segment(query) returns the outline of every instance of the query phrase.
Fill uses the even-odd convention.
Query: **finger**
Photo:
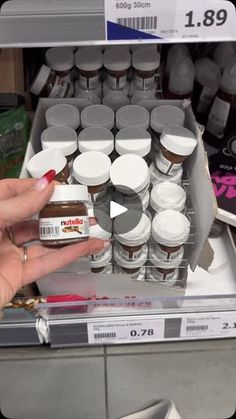
[[[8,199],[24,192],[29,189],[33,188],[36,183],[37,183],[37,179],[3,179],[5,180],[0,180],[0,200]]]
[[[39,239],[39,224],[37,220],[31,220],[33,221],[28,221],[22,222],[11,227],[10,230],[13,239],[13,243],[18,246],[20,246],[31,241],[34,241]]]
[[[94,226],[98,224],[97,219],[94,217],[89,217],[89,224],[90,226]]]
[[[23,280],[25,285],[46,275],[57,270],[82,257],[87,256],[101,252],[101,251],[111,243],[98,239],[89,239],[88,241],[76,244],[71,245],[57,249],[52,250],[38,246],[36,252],[30,248],[28,253],[29,259],[24,265]],[[33,259],[30,258],[33,256]]]
[[[0,212],[0,229],[16,224],[25,220],[26,219],[31,217],[40,211],[46,204],[49,201],[54,189],[54,184],[52,183],[49,184],[47,179],[43,177],[35,184],[33,189],[30,189],[16,196],[6,200],[1,201]]]

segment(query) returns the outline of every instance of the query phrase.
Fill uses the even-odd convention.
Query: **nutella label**
[[[111,89],[115,90],[119,90],[123,89],[126,85],[127,81],[127,76],[119,77],[121,78],[116,78],[108,74],[107,79],[108,83],[111,88]]]
[[[109,247],[98,253],[90,256],[90,260],[93,261],[97,261],[101,260],[105,258],[109,258],[109,256],[111,260],[112,256],[111,250],[112,250],[111,246],[109,246]]]
[[[89,90],[96,89],[97,86],[99,82],[99,75],[93,76],[95,77],[90,77],[88,78],[81,75],[80,76],[79,80],[80,84],[80,88],[81,87],[86,90]]]
[[[142,248],[139,250],[135,252],[130,252],[126,250],[121,246],[119,246],[118,249],[120,256],[124,259],[128,261],[136,260],[142,257],[143,255],[145,258],[145,253],[143,253],[143,249]]]
[[[209,115],[208,120],[206,127],[207,131],[217,138],[221,139],[222,138],[223,138],[229,115],[231,104],[223,100],[218,97],[216,97],[213,104]]]
[[[43,218],[39,219],[39,232],[41,240],[59,240],[76,239],[90,236],[89,235],[89,220],[88,216],[80,216],[76,217],[63,217],[47,218]]]
[[[164,173],[169,175],[173,175],[177,173],[179,169],[182,165],[181,163],[172,163],[170,160],[166,159],[161,150],[160,149],[156,157],[156,165],[160,171]]]
[[[203,87],[199,100],[199,102],[197,108],[197,112],[204,114],[206,114],[208,111],[210,107],[212,101],[216,93],[216,88],[210,88],[206,86],[204,87]]]
[[[177,259],[181,256],[182,252],[182,247],[178,250],[175,252],[170,253],[163,250],[160,246],[156,245],[155,248],[155,252],[158,259],[162,259],[173,261]]]
[[[170,273],[165,273],[161,272],[154,267],[148,270],[148,275],[147,277],[149,281],[157,281],[168,282],[172,282],[177,280],[177,277],[176,270]]]
[[[153,88],[155,83],[155,76],[153,76],[149,78],[142,78],[136,75],[135,78],[135,83],[136,87],[140,90],[148,90]]]
[[[119,267],[116,273],[121,274],[129,275],[129,277],[133,280],[144,280],[145,278],[146,273],[146,269],[145,267],[141,267],[137,272],[130,274],[129,274],[120,267],[120,269]]]
[[[57,75],[55,83],[49,96],[51,98],[64,98],[66,94],[68,87],[68,82],[64,79],[58,76]]]

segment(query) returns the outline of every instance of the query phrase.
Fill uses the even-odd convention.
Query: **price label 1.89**
[[[228,40],[236,38],[236,24],[235,7],[230,1],[218,0],[207,0],[203,2],[192,0],[158,0],[149,0],[148,2],[131,0],[105,0],[105,12],[106,32],[107,40],[144,39],[148,40],[156,38],[163,41],[174,40],[205,41]]]

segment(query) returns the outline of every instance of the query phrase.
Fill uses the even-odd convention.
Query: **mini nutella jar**
[[[183,261],[184,251],[183,247],[182,247],[178,257],[173,260],[164,260],[158,257],[158,253],[156,251],[155,245],[151,244],[149,248],[149,258],[150,264],[147,270],[147,281],[159,282],[163,282],[164,285],[172,286],[176,284],[179,276],[179,272],[178,268]]]
[[[103,105],[105,105],[109,107],[115,112],[117,112],[120,108],[129,104],[129,100],[128,96],[123,93],[122,93],[119,91],[114,91],[104,96],[104,97],[102,101]]]
[[[152,110],[151,115],[150,125],[154,135],[153,137],[154,143],[154,148],[157,152],[161,134],[168,126],[173,125],[183,126],[185,121],[185,112],[180,108],[176,106],[172,105],[163,105],[156,107]]]
[[[168,209],[160,212],[154,217],[152,224],[152,236],[156,243],[155,248],[156,255],[158,259],[175,261],[181,259],[182,261],[183,251],[183,244],[187,242],[190,232],[190,223],[187,217],[181,213],[172,209]]]
[[[129,92],[130,88],[128,81],[127,84],[123,87],[125,88],[119,89],[119,91],[118,92],[113,90],[109,85],[106,80],[105,80],[103,84],[103,97],[106,97],[107,95],[116,93],[123,94],[128,97],[129,96]]]
[[[186,158],[192,154],[197,145],[197,139],[195,135],[189,130],[183,127],[177,126],[168,126],[165,130],[161,136],[160,141],[160,148],[156,155],[155,162],[157,168],[162,172],[168,175],[171,175],[177,172]]]
[[[107,72],[107,81],[112,90],[119,90],[124,88],[127,82],[128,71],[131,65],[131,55],[129,51],[121,47],[119,48],[107,50],[104,54],[104,66]]]
[[[69,47],[53,47],[55,48],[50,48],[46,51],[45,56],[45,60],[47,65],[53,70],[61,77],[64,78],[68,78],[68,81],[72,80],[71,79],[71,72],[74,66],[74,55],[72,49]]]
[[[139,128],[148,129],[149,125],[150,117],[149,112],[144,108],[138,105],[128,105],[119,109],[116,114],[116,125],[119,130],[123,128],[129,127],[135,128],[133,127]]]
[[[178,184],[176,185],[180,185],[181,183],[182,178],[183,174],[183,169],[181,165],[179,168],[175,173],[171,175],[167,175],[158,170],[154,162],[150,165],[150,169],[151,185],[153,186],[159,183],[166,181],[172,182]]]
[[[123,234],[116,234],[116,230],[119,229],[118,220],[114,220],[114,230],[116,242],[115,247],[116,251],[123,260],[131,261],[145,257],[146,253],[145,247],[150,237],[151,227],[151,222],[147,215],[143,213],[141,218],[139,222],[135,228],[128,232]]]
[[[79,128],[80,124],[80,113],[78,109],[74,106],[69,104],[58,104],[51,107],[47,110],[45,115],[46,123],[48,127],[57,126],[65,126],[70,127],[76,130]]]
[[[110,172],[110,177],[111,181],[116,189],[124,194],[128,193],[126,187],[133,191],[134,195],[138,193],[140,197],[144,196],[148,189],[150,184],[150,174],[148,166],[144,159],[142,157],[132,154],[126,154],[119,157],[113,162]]]
[[[91,271],[94,273],[104,273],[105,268],[111,265],[112,255],[112,244],[111,243],[109,247],[104,248],[104,250],[96,254],[90,256]],[[112,222],[110,218],[106,213],[96,209],[96,215],[98,215],[97,211],[99,211],[103,220],[103,223],[108,226],[105,231],[99,224],[97,224],[90,226],[90,238],[96,238],[104,240],[109,240],[111,237],[112,226],[111,224]],[[89,209],[89,214],[92,218],[95,215],[93,209]]]
[[[116,150],[119,155],[130,154],[135,154],[141,157],[146,157],[150,153],[151,149],[151,137],[150,133],[142,128],[128,127],[129,128],[124,128],[119,131],[116,136],[115,142],[115,146]]]
[[[74,160],[73,165],[73,176],[76,182],[77,182],[88,187],[89,197],[88,201],[90,205],[94,204],[98,195],[105,193],[108,181],[109,181],[110,175],[111,160],[107,155],[101,152],[97,151],[90,151],[84,153],[80,155]]]
[[[160,63],[160,55],[156,50],[156,52],[145,49],[141,49],[133,52],[132,59],[132,65],[134,69],[135,76],[134,81],[138,89],[143,90],[147,90],[153,87],[155,83],[155,76],[159,67]]]
[[[114,268],[114,274],[119,275],[128,275],[129,279],[133,280],[144,281],[145,281],[146,275],[146,266],[142,266],[137,268],[130,268],[132,267],[126,268],[124,266],[124,268],[118,265],[115,265]]]
[[[72,243],[79,242],[89,239],[89,218],[86,203],[88,199],[88,192],[86,186],[74,185],[56,185],[52,196],[49,202],[39,213],[39,233],[40,241],[46,246],[60,246]]]
[[[30,90],[34,95],[49,98],[62,98],[66,97],[70,87],[68,82],[64,79],[59,76],[46,65],[42,65],[39,71],[35,77]]]
[[[79,82],[81,87],[86,90],[91,90],[95,89],[99,83],[100,71],[102,67],[103,63],[103,56],[101,52],[97,49],[91,50],[91,48],[84,48],[78,50],[75,55],[75,64],[79,72]]]
[[[184,189],[180,186],[172,182],[166,181],[155,185],[151,191],[150,204],[151,208],[157,213],[164,210],[169,209],[173,209],[181,212],[184,210],[186,202],[186,193]]]
[[[44,149],[53,148],[57,148],[61,149],[67,160],[69,166],[71,169],[73,161],[77,154],[77,134],[75,130],[69,127],[52,126],[48,128],[42,132],[41,137],[42,148]]]
[[[124,273],[131,275],[132,275],[132,279],[138,279],[140,272],[140,268],[144,266],[147,261],[148,255],[148,247],[149,246],[145,245],[142,250],[142,254],[139,258],[126,260],[121,254],[120,250],[117,245],[114,248],[114,259],[116,263],[121,269]]]
[[[106,128],[100,127],[88,127],[81,131],[78,138],[78,147],[80,152],[82,153],[90,151],[99,151],[109,156],[113,152],[114,148],[114,136],[112,132]]]
[[[27,169],[30,174],[33,178],[39,178],[41,177],[50,170],[55,170],[56,172],[55,180],[61,183],[65,183],[66,184],[71,183],[70,173],[68,164],[65,156],[61,149],[55,148],[51,148],[41,151],[33,156],[28,162]]]
[[[113,110],[108,107],[109,106],[101,105],[93,105],[86,107],[81,113],[81,122],[82,128],[95,127],[101,127],[106,128],[110,130],[114,127],[114,122],[115,118]]]

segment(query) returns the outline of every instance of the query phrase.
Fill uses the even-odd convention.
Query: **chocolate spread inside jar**
[[[52,196],[49,203],[40,211],[39,218],[39,231],[40,241],[47,246],[59,246],[82,241],[87,240],[89,236],[89,218],[86,203],[88,196],[87,188],[79,185],[56,185]]]

